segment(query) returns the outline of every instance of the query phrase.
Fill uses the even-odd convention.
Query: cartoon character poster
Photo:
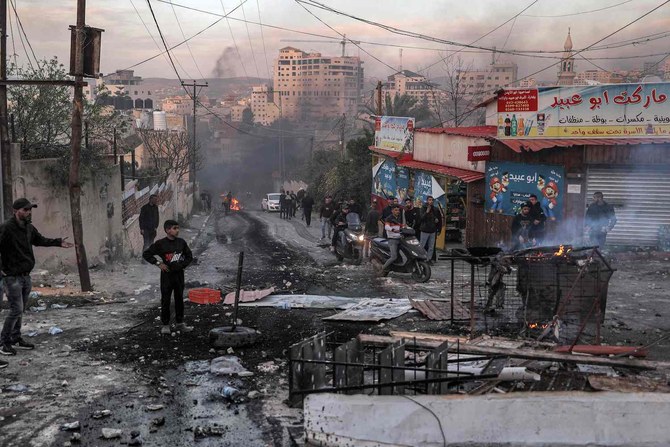
[[[564,185],[564,169],[560,166],[526,164],[507,162],[491,162],[486,165],[486,211],[490,213],[496,213],[508,215],[515,215],[519,213],[522,204],[528,201],[532,194],[536,195],[544,213],[548,220],[560,220],[562,215],[565,192]]]

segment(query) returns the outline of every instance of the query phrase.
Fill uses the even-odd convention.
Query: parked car
[[[268,193],[262,200],[261,207],[263,211],[268,212],[276,212],[280,211],[280,193]]]

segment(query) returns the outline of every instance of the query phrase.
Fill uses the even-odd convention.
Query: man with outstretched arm
[[[73,244],[65,241],[66,238],[49,239],[41,235],[31,223],[32,211],[38,205],[32,204],[27,198],[20,198],[13,203],[13,216],[0,226],[0,258],[3,264],[2,268],[9,306],[9,313],[5,319],[2,331],[0,335],[0,355],[17,355],[16,349],[33,350],[35,346],[21,338],[22,317],[32,286],[30,274],[35,265],[35,259],[32,246],[72,248]]]

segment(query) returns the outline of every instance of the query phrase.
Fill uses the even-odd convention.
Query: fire
[[[239,202],[236,198],[232,198],[231,203],[230,210],[237,211],[241,210],[241,208]]]
[[[528,327],[531,329],[546,329],[548,326],[548,324],[530,323],[529,322]]]
[[[553,254],[556,256],[562,256],[566,253],[564,245],[560,245],[559,250]]]

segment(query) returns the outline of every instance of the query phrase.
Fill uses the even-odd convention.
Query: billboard
[[[414,189],[415,199],[420,199],[422,204],[424,204],[428,196],[432,196],[435,202],[442,212],[444,214],[446,206],[446,195],[444,190],[435,177],[430,173],[423,171],[415,171],[414,178]]]
[[[486,165],[486,180],[487,190],[485,208],[487,212],[509,215],[515,215],[519,213],[522,204],[528,201],[531,194],[535,194],[548,220],[561,220],[565,191],[564,185],[565,179],[563,167],[550,165],[540,165],[505,162],[493,162]]]
[[[670,83],[650,83],[648,84],[617,84],[565,87],[542,87],[534,89],[519,89],[505,90],[498,98],[498,114],[497,133],[499,138],[606,138],[629,137],[670,137]]]
[[[385,160],[372,167],[372,194],[385,200],[391,197],[395,197],[402,201],[407,197],[409,186],[409,170],[406,168],[398,167],[393,160]]]
[[[415,122],[414,118],[404,117],[383,116],[375,118],[375,147],[386,150],[398,152],[413,153],[413,134]]]

